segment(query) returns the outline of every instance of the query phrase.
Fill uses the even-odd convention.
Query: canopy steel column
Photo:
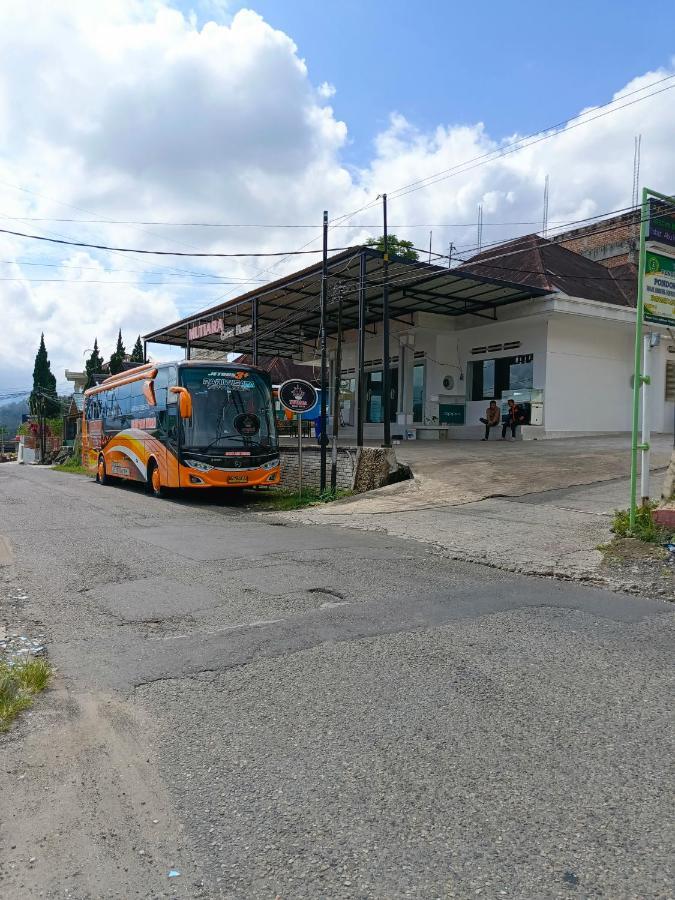
[[[389,260],[388,249],[387,216],[387,195],[383,193],[383,222],[384,250],[383,259],[384,263],[383,274],[383,405],[384,415],[383,444],[385,448],[391,447],[391,419],[390,410],[391,398],[390,355],[389,306],[388,265]]]
[[[337,487],[337,445],[339,433],[340,407],[341,370],[342,360],[342,301],[341,297],[338,301],[337,328],[337,340],[334,365],[334,388],[332,408],[332,417],[333,421],[332,436],[331,481],[331,490],[334,495]]]
[[[365,374],[364,370],[365,360],[365,331],[366,309],[366,292],[367,288],[366,273],[366,253],[362,251],[359,258],[358,319],[358,359],[357,382],[357,446],[362,448],[365,413]]]
[[[327,398],[328,388],[327,365],[326,324],[327,287],[328,267],[327,262],[328,212],[323,211],[323,251],[320,302],[320,334],[321,356],[321,371],[320,375],[321,387],[320,415],[321,419],[320,446],[320,491],[324,492],[326,488],[327,462]]]
[[[144,363],[148,363],[147,350],[147,341],[143,341],[143,359]]]
[[[190,360],[191,356],[190,340],[189,335],[190,328],[189,324],[186,327],[186,342],[185,355],[185,359]]]
[[[252,361],[254,366],[257,366],[258,362],[258,298],[253,299],[251,304],[252,308],[252,332],[253,336],[252,355]]]

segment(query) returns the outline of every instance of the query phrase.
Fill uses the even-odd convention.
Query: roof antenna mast
[[[640,166],[641,144],[641,134],[635,136],[634,141],[634,152],[633,175],[632,198],[632,206],[633,208],[637,207],[639,198],[639,178]]]
[[[482,239],[483,217],[483,211],[482,204],[478,204],[478,209],[477,234],[477,249],[480,254],[482,247]]]
[[[641,134],[637,134],[634,139],[633,185],[632,186],[632,207],[634,219],[634,223],[632,231],[631,247],[629,258],[632,262],[636,262],[636,253],[639,244],[640,226],[642,215],[641,208],[638,213],[639,197],[640,163],[641,153]]]
[[[546,239],[548,228],[548,217],[549,195],[549,177],[548,173],[545,177],[543,207],[542,230],[542,236]]]

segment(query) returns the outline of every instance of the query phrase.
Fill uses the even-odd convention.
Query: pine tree
[[[116,374],[122,371],[126,353],[122,340],[121,330],[120,328],[118,335],[117,346],[109,361],[109,370],[111,375]]]
[[[139,335],[137,339],[133,349],[130,357],[130,361],[139,364],[145,363],[143,346]]]
[[[86,390],[94,385],[94,375],[102,372],[104,363],[98,347],[97,339],[95,339],[92,353],[85,365],[85,369],[87,376],[87,380],[85,386]]]
[[[51,373],[50,363],[44,341],[44,334],[42,334],[39,348],[35,360],[33,375],[33,388],[29,400],[30,411],[34,415],[40,415],[48,418],[57,416],[61,413],[56,390],[56,377]]]

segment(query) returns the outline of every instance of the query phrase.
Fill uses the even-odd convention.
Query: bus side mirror
[[[173,386],[169,388],[169,392],[173,393],[178,395],[179,403],[179,414],[182,419],[190,419],[192,416],[192,402],[190,392],[184,387]]]

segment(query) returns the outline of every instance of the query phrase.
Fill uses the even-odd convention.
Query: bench
[[[449,427],[442,425],[426,425],[422,426],[413,426],[417,439],[426,439],[424,436],[425,433],[436,433],[439,440],[448,440],[448,435]]]

